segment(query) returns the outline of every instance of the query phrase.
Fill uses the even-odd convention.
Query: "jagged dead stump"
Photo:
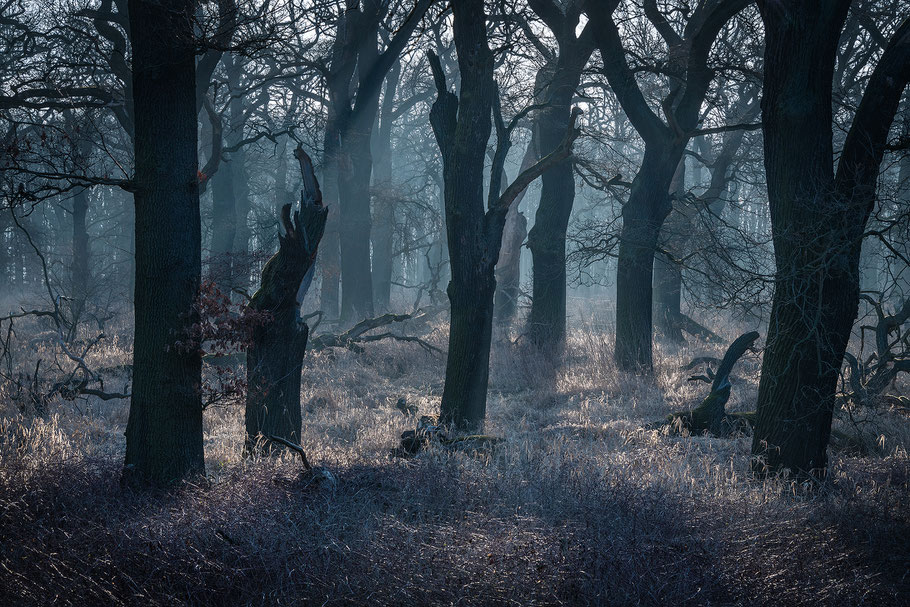
[[[279,250],[264,266],[260,288],[252,298],[249,305],[252,310],[266,314],[269,320],[254,329],[247,355],[246,444],[248,449],[252,448],[262,436],[276,436],[292,442],[300,441],[301,423],[300,391],[302,363],[310,330],[300,317],[300,306],[312,279],[317,250],[324,231],[327,215],[311,160],[299,146],[295,154],[300,162],[304,185],[299,210],[291,214],[291,204],[283,205],[280,217],[285,234],[279,233]]]

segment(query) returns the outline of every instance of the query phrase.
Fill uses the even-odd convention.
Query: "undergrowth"
[[[675,352],[658,350],[655,380],[618,373],[611,360],[611,336],[591,325],[572,331],[563,367],[551,366],[521,344],[505,340],[493,350],[487,432],[504,438],[493,453],[477,454],[430,449],[410,461],[388,456],[402,432],[416,423],[394,407],[400,396],[419,406],[419,415],[438,413],[444,367],[441,357],[405,343],[370,343],[363,354],[337,349],[307,354],[302,398],[305,447],[312,463],[328,467],[339,481],[333,492],[305,487],[299,482],[300,463],[292,457],[242,459],[242,410],[238,407],[214,408],[206,412],[205,443],[208,476],[167,491],[139,491],[119,485],[127,402],[53,402],[44,418],[19,410],[7,395],[0,395],[0,601],[10,605],[366,605],[903,605],[910,595],[910,423],[896,414],[881,413],[866,420],[883,446],[879,453],[861,458],[832,452],[830,479],[813,492],[780,480],[757,481],[749,475],[749,436],[726,438],[672,436],[651,426],[669,413],[696,405],[708,386],[689,382],[679,367],[697,354],[721,355],[720,349],[695,346]],[[748,410],[756,400],[759,358],[751,353],[736,366],[730,410]],[[129,346],[114,340],[91,362],[111,370],[113,386],[124,382]],[[444,346],[444,326],[426,338]]]

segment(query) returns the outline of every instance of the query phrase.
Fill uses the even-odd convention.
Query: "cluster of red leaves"
[[[251,343],[256,332],[272,319],[271,312],[255,310],[244,304],[232,302],[229,296],[220,290],[213,281],[207,280],[201,284],[195,303],[196,322],[190,325],[183,337],[175,342],[175,347],[182,352],[197,352],[201,355],[224,356],[245,351]]]
[[[204,366],[201,391],[204,406],[237,404],[244,399],[247,389],[246,376],[229,357],[245,352],[254,338],[255,333],[272,319],[271,313],[253,309],[242,303],[233,302],[212,280],[205,280],[201,285],[195,304],[196,323],[191,324],[183,338],[175,342],[174,347],[183,352],[195,352],[204,357],[212,363]]]

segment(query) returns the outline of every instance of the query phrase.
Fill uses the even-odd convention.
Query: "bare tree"
[[[595,28],[595,36],[602,58],[604,72],[623,109],[646,145],[640,169],[632,182],[629,198],[622,208],[622,228],[618,258],[615,357],[620,369],[651,372],[652,364],[652,282],[654,258],[661,226],[672,208],[668,194],[672,180],[690,138],[696,135],[703,102],[715,73],[708,62],[711,49],[718,34],[728,21],[749,4],[749,0],[713,0],[697,3],[680,34],[653,0],[644,3],[645,15],[666,43],[667,59],[656,71],[668,73],[671,84],[669,92],[660,100],[666,123],[650,106],[626,57],[626,51],[614,14],[620,4],[619,0],[608,0],[603,2],[588,2],[587,12]]]
[[[430,56],[437,92],[430,119],[444,162],[445,205],[447,236],[452,275],[447,291],[451,308],[446,380],[441,405],[441,415],[444,422],[468,429],[481,425],[485,416],[495,288],[494,270],[498,259],[507,212],[519,193],[543,172],[569,156],[572,144],[580,132],[574,127],[578,112],[573,112],[566,134],[559,146],[522,173],[500,194],[502,168],[510,143],[511,133],[523,113],[518,114],[507,126],[501,117],[497,87],[493,75],[493,57],[488,44],[486,15],[482,0],[464,0],[452,4],[455,42],[461,79],[460,96],[449,91],[439,58],[434,54]],[[491,113],[496,117],[497,148],[491,168],[486,211],[484,207],[484,163],[488,141],[492,132]]]
[[[831,0],[809,3],[796,1],[758,2],[766,32],[763,110],[765,160],[777,272],[769,331],[763,359],[753,446],[753,469],[760,474],[788,469],[800,477],[824,477],[838,377],[859,305],[859,258],[865,226],[874,205],[877,182],[891,124],[910,75],[910,20],[905,20],[893,36],[869,79],[834,171],[832,133],[832,87],[839,38],[851,4],[850,0]]]
[[[198,317],[194,303],[200,285],[201,249],[197,148],[195,49],[192,26],[194,3],[189,0],[132,0],[129,4],[134,119],[136,242],[135,333],[133,360],[133,388],[126,438],[125,477],[136,476],[158,482],[169,482],[204,472],[201,394],[201,356],[196,348],[180,347],[179,340],[188,338]]]

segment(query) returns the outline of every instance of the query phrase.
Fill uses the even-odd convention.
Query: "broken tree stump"
[[[709,432],[717,436],[725,435],[735,428],[742,427],[743,417],[735,414],[731,415],[726,413],[725,406],[729,399],[731,392],[730,374],[737,361],[750,349],[759,336],[758,332],[752,331],[739,337],[730,345],[721,361],[717,371],[713,376],[711,391],[698,407],[690,411],[671,414],[667,421],[680,430],[684,429],[694,433]]]

